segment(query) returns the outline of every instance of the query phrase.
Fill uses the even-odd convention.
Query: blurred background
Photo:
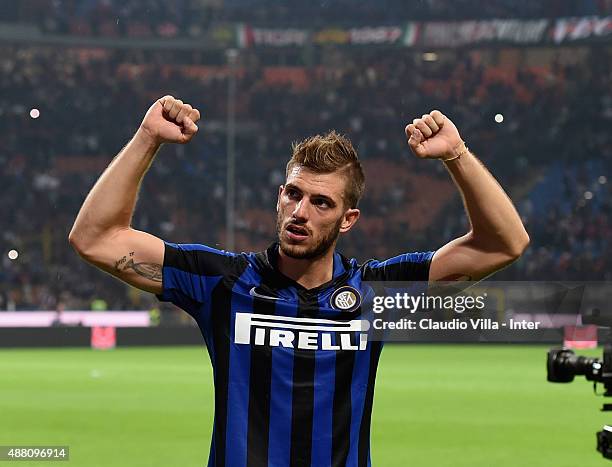
[[[468,144],[504,186],[517,205],[533,241],[522,259],[495,277],[499,279],[547,280],[610,279],[612,274],[609,238],[612,232],[610,191],[612,94],[610,1],[500,1],[492,2],[425,0],[418,2],[354,0],[320,2],[223,0],[138,1],[134,0],[27,0],[0,3],[0,127],[0,199],[2,251],[0,275],[0,310],[89,309],[93,300],[103,299],[109,309],[140,309],[152,306],[156,299],[127,287],[82,262],[67,243],[67,236],[83,199],[103,169],[133,134],[154,99],[169,93],[202,109],[201,134],[188,146],[168,146],[162,150],[144,181],[133,225],[169,241],[199,243],[239,251],[264,249],[275,237],[275,199],[293,141],[334,128],[346,134],[356,146],[366,168],[367,186],[360,223],[341,243],[341,251],[362,261],[410,251],[435,249],[467,230],[460,198],[441,164],[412,158],[402,132],[406,123],[437,107],[454,120]],[[229,186],[227,173],[229,152],[235,159],[235,184]],[[228,225],[228,185],[235,214]]]
[[[468,229],[461,200],[441,162],[416,160],[407,147],[403,126],[432,109],[440,109],[455,122],[467,143],[511,195],[531,237],[531,246],[521,259],[495,276],[497,280],[611,281],[612,51],[612,0],[477,1],[473,0],[322,0],[148,0],[0,0],[0,318],[11,315],[4,325],[34,326],[14,315],[46,310],[43,325],[66,324],[62,311],[140,311],[147,314],[143,326],[192,321],[186,314],[85,264],[69,246],[67,236],[83,199],[112,158],[129,141],[151,103],[169,93],[201,109],[200,134],[187,146],[164,146],[144,180],[132,226],[173,242],[201,243],[235,251],[263,250],[275,237],[275,202],[293,142],[333,128],[347,135],[356,146],[367,174],[360,223],[340,242],[340,251],[361,261],[439,247]],[[570,396],[553,404],[538,395],[546,386],[542,364],[544,347],[534,351],[502,349],[487,355],[430,347],[421,361],[454,362],[471,377],[423,368],[423,382],[406,389],[403,366],[408,360],[393,348],[380,391],[416,390],[415,398],[453,384],[456,400],[489,382],[489,405],[466,398],[467,418],[482,413],[466,426],[466,418],[450,418],[447,430],[463,429],[492,447],[485,458],[461,445],[440,453],[436,465],[461,465],[456,453],[465,456],[465,465],[517,465],[507,445],[509,436],[534,445],[529,465],[586,466],[581,454],[593,451],[589,430]],[[131,391],[149,390],[149,375],[176,376],[185,396],[208,401],[200,416],[210,417],[213,396],[203,399],[192,378],[208,388],[210,375],[200,368],[202,355],[138,354],[109,363],[101,357],[65,355],[65,374],[52,366],[65,384],[49,382],[50,406],[32,405],[41,394],[31,392],[45,354],[17,354],[7,351],[0,356],[6,378],[0,382],[9,429],[5,442],[49,440],[73,441],[94,429],[85,422],[71,425],[58,412],[48,413],[37,432],[22,414],[51,407],[86,413],[121,402],[121,422],[146,436],[155,424],[176,422],[183,430],[179,449],[208,443],[209,432],[195,434],[207,421],[185,428],[185,418],[194,408],[181,406],[171,413],[159,408],[171,402],[128,397]],[[378,406],[389,431],[374,431],[375,450],[406,432],[405,419],[429,423],[461,405],[437,400],[432,413],[427,404],[404,416],[397,406]],[[577,409],[564,423],[584,444],[573,446],[564,430],[551,450],[563,448],[582,453],[573,458],[567,451],[554,462],[536,452],[543,445],[525,434],[553,430],[546,421],[560,405]],[[509,397],[510,382],[489,379],[490,365],[510,365],[519,357],[529,364],[512,375],[529,374],[534,385],[515,387],[530,409],[500,412],[499,397]],[[95,401],[85,403],[81,395],[105,377],[113,377],[103,391],[123,391],[113,400],[97,392]],[[427,459],[438,447],[433,437],[412,454]],[[104,440],[83,440],[94,460]],[[520,417],[537,406],[542,410],[529,423]],[[158,454],[159,465],[188,465],[191,459],[178,464]],[[486,413],[505,419],[509,425],[492,424]],[[61,396],[67,391],[81,402],[73,405]],[[70,382],[76,368],[85,372],[82,380]],[[401,456],[390,456],[381,466],[403,461]],[[22,344],[41,345],[28,333]],[[177,388],[168,386],[168,400],[181,404],[172,395]],[[108,462],[90,465],[123,465],[120,457]],[[116,423],[107,419],[106,433],[116,430]],[[154,355],[163,367],[148,368]],[[127,465],[139,465],[137,452]]]

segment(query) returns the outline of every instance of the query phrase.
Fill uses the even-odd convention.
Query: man
[[[405,127],[409,145],[417,157],[443,160],[462,195],[471,225],[470,231],[433,252],[404,254],[381,262],[373,260],[361,265],[334,252],[338,236],[349,231],[361,216],[357,204],[364,187],[364,177],[357,155],[349,141],[335,133],[309,138],[294,146],[285,184],[278,188],[278,241],[263,252],[235,254],[195,244],[172,244],[130,227],[140,183],[162,143],[188,143],[197,132],[198,110],[169,95],[152,104],[135,136],[111,163],[85,199],[68,240],[85,260],[126,282],[177,304],[195,318],[205,339],[214,370],[215,416],[209,466],[364,466],[370,464],[369,435],[375,375],[382,344],[358,338],[362,280],[399,281],[479,280],[510,263],[521,255],[530,240],[509,198],[482,164],[466,148],[454,124],[437,110],[425,115]]]

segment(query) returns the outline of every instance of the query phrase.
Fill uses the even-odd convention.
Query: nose
[[[304,197],[301,199],[295,205],[295,207],[292,213],[292,217],[299,221],[306,221],[308,217],[307,212],[307,203],[305,198]]]

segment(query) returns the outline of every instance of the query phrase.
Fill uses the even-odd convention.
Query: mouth
[[[309,235],[308,230],[304,227],[294,224],[289,224],[285,229],[289,238],[295,241],[302,241],[306,239]]]

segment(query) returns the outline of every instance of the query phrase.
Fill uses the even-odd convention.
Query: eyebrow
[[[314,193],[309,197],[314,198],[322,199],[328,202],[330,205],[335,206],[337,203],[330,196],[318,193]],[[285,188],[288,188],[296,190],[300,192],[301,194],[304,191],[297,186],[296,185],[289,182],[285,184]]]

